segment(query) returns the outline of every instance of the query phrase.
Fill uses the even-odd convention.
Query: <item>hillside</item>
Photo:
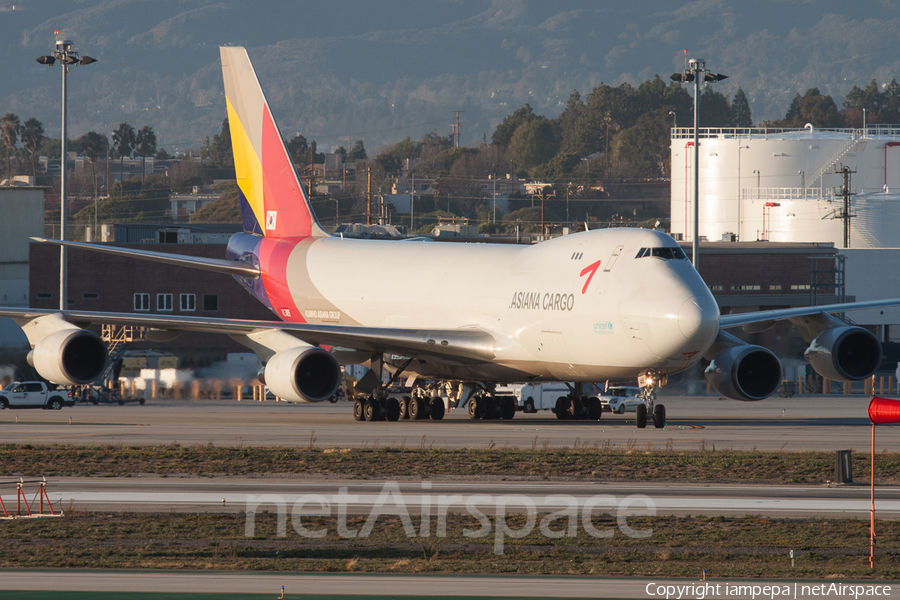
[[[900,27],[900,6],[887,2],[856,5],[835,0],[715,0],[662,2],[646,0],[615,5],[587,0],[548,3],[535,0],[386,0],[375,3],[357,1],[338,5],[289,0],[272,0],[261,5],[236,0],[161,2],[134,0],[84,0],[80,2],[0,0],[0,47],[6,59],[0,69],[0,110],[42,120],[48,133],[58,131],[60,72],[33,61],[53,48],[53,29],[61,28],[82,53],[100,59],[95,65],[73,68],[70,77],[70,129],[73,138],[91,129],[108,133],[122,121],[155,128],[160,146],[172,152],[194,147],[219,130],[224,111],[217,46],[227,44],[248,46],[285,136],[300,132],[326,150],[362,138],[370,148],[435,129],[444,135],[457,109],[462,112],[462,144],[480,143],[505,116],[528,101],[538,114],[558,116],[574,88],[586,95],[597,84],[639,83],[658,73],[664,77],[683,67],[684,51],[707,59],[711,68],[731,77],[715,87],[731,97],[740,85],[748,95],[755,121],[781,119],[794,95],[815,86],[840,102],[853,84],[863,87],[873,78],[884,84],[900,74],[900,57],[894,51]]]

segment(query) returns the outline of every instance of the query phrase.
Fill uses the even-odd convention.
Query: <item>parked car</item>
[[[601,402],[602,410],[606,412],[612,412],[618,414],[622,414],[626,412],[635,412],[638,405],[643,403],[641,396],[641,389],[638,387],[614,386],[607,389],[603,394],[599,396]]]
[[[44,382],[12,382],[0,392],[0,409],[13,408],[39,408],[59,410],[66,406],[74,406],[74,398],[71,392],[64,389],[50,389]]]

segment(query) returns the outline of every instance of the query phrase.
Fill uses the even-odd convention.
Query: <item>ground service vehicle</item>
[[[559,419],[590,419],[594,420],[600,418],[600,400],[595,397],[585,397],[579,405],[573,406],[569,398],[571,391],[570,385],[565,383],[548,382],[546,383],[525,383],[502,385],[496,386],[494,393],[497,398],[510,397],[515,399],[516,409],[525,413],[535,413],[539,410],[549,410],[555,413]]]
[[[12,382],[7,387],[0,391],[0,409],[13,408],[39,408],[59,410],[66,406],[72,406],[74,402],[72,393],[66,390],[50,389],[44,382]]]
[[[622,414],[626,412],[636,412],[636,408],[639,404],[643,404],[643,400],[641,396],[641,389],[637,387],[614,386],[609,388],[600,398],[603,411],[618,414]]]

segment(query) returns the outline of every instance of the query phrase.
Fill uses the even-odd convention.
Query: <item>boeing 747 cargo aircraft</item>
[[[318,223],[244,47],[222,47],[220,51],[237,180],[241,194],[244,232],[233,235],[221,260],[54,240],[36,240],[231,274],[279,320],[253,321],[158,315],[47,310],[0,309],[0,316],[10,316],[22,327],[32,348],[27,358],[42,377],[57,384],[87,384],[105,371],[108,355],[103,341],[86,327],[94,323],[147,327],[148,340],[166,340],[186,331],[219,332],[255,351],[263,364],[259,377],[280,398],[295,402],[322,402],[334,394],[340,382],[340,364],[368,364],[371,371],[357,386],[369,395],[354,406],[356,420],[443,417],[444,405],[423,390],[435,382],[452,382],[458,403],[476,417],[509,416],[514,409],[493,394],[496,384],[535,381],[567,381],[571,392],[556,402],[558,418],[600,418],[599,401],[584,394],[584,383],[638,381],[644,392],[636,417],[638,427],[665,425],[665,408],[655,401],[655,389],[673,375],[707,359],[706,377],[721,395],[750,402],[772,396],[783,377],[780,362],[769,349],[745,343],[724,330],[734,327],[759,332],[786,318],[798,326],[810,346],[804,356],[817,372],[834,381],[858,381],[870,376],[881,363],[881,344],[871,332],[836,319],[831,313],[900,304],[898,300],[787,309],[722,316],[706,284],[671,237],[656,231],[626,228],[586,231],[531,245],[451,244],[413,239],[401,241],[346,239],[330,235]],[[402,374],[417,390],[401,403],[388,395],[383,375],[386,370],[395,382]],[[413,293],[401,293],[384,272],[429,280]]]

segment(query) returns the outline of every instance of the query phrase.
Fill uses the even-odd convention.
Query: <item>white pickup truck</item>
[[[65,406],[72,406],[74,402],[71,392],[63,389],[59,390],[50,390],[44,382],[12,382],[0,392],[0,409],[15,408],[39,408],[60,410]]]

